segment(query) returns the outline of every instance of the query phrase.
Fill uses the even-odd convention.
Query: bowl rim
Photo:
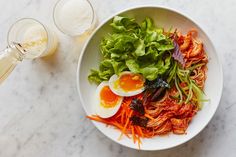
[[[80,90],[80,83],[79,83],[81,64],[85,51],[89,43],[98,30],[105,24],[115,16],[123,13],[129,11],[136,9],[149,8],[163,9],[169,11],[179,14],[186,18],[193,23],[206,35],[209,40],[209,42],[212,46],[219,64],[220,81],[218,85],[218,87],[220,90],[219,96],[216,101],[217,103],[215,108],[214,109],[213,113],[207,121],[196,133],[177,144],[173,145],[169,147],[152,149],[147,148],[145,149],[140,148],[139,150],[150,151],[154,151],[170,149],[176,147],[185,143],[189,141],[198,135],[209,123],[215,114],[217,109],[218,109],[222,95],[224,83],[223,85],[223,71],[222,62],[217,51],[216,52],[215,46],[212,41],[209,35],[203,30],[201,26],[197,23],[188,15],[177,9],[168,6],[158,5],[134,5],[136,6],[129,7],[121,10],[114,13],[110,16],[104,19],[97,27],[89,37],[85,43],[81,51],[81,53],[78,62],[76,78],[77,89],[79,96],[79,100],[87,116],[88,114],[87,110],[86,112],[85,104],[82,97]],[[136,150],[139,148],[129,146],[122,143],[119,143],[117,140],[113,139],[105,134],[102,130],[96,126],[94,121],[92,121],[93,125],[104,135],[108,138],[117,143],[128,148],[131,148]]]

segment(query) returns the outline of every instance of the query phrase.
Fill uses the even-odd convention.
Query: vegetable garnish
[[[203,107],[204,95],[203,89],[206,78],[208,58],[204,50],[203,43],[197,39],[197,30],[190,30],[186,35],[182,35],[177,29],[173,32],[170,31],[166,32],[163,28],[159,28],[154,25],[152,19],[148,18],[144,19],[140,24],[136,22],[134,18],[115,16],[111,25],[113,32],[109,34],[101,41],[100,50],[103,57],[98,70],[93,69],[88,77],[89,81],[100,85],[109,80],[109,87],[111,91],[105,93],[105,97],[110,103],[109,92],[113,91],[112,100],[116,100],[115,98],[121,98],[122,102],[120,106],[106,113],[100,114],[106,116],[94,115],[88,116],[89,119],[113,126],[122,132],[118,140],[121,140],[124,135],[128,137],[132,136],[134,143],[138,143],[139,149],[141,144],[141,138],[151,138],[155,136],[171,133],[178,134],[185,134],[189,124],[198,111]]]
[[[131,102],[130,107],[131,109],[137,112],[142,115],[146,114],[145,113],[145,112],[142,100],[138,99],[133,99]]]
[[[132,125],[136,125],[142,127],[146,127],[148,122],[148,118],[142,118],[138,116],[135,116],[135,115],[131,117],[130,120],[132,123]]]
[[[175,49],[174,47],[174,52],[172,56],[172,57],[180,63],[183,65],[181,66],[185,66],[185,63],[183,55],[180,50],[178,43],[174,40],[173,42],[174,44]]]
[[[183,55],[180,49],[180,47],[177,41],[177,31],[176,33],[177,29],[173,34],[172,38],[173,40],[174,47],[174,51],[172,55],[172,57],[176,60],[181,64],[183,65],[181,66],[185,66],[185,63]]]

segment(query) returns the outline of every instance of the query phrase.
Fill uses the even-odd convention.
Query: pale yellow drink
[[[46,56],[51,55],[56,51],[58,44],[58,40],[56,36],[53,32],[50,32],[50,36],[51,40],[48,39],[49,31],[48,33],[40,26],[36,25],[32,25],[32,26],[28,28],[26,32],[23,34],[22,39],[23,37],[22,41],[21,46],[22,44],[23,49],[25,49],[27,53],[26,54],[26,58],[31,58],[42,57]]]

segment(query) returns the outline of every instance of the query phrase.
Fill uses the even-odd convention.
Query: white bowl
[[[88,41],[85,46],[80,57],[78,64],[77,79],[77,83],[80,99],[84,109],[88,115],[94,114],[93,108],[96,85],[91,85],[88,81],[87,77],[90,73],[90,69],[94,68],[98,68],[100,60],[99,44],[103,37],[109,32],[111,32],[111,28],[109,24],[115,15],[124,15],[130,17],[134,17],[137,21],[141,21],[147,16],[152,18],[157,26],[160,26],[168,29],[171,27],[176,28],[182,32],[185,33],[192,28],[196,28],[198,31],[198,37],[203,41],[205,50],[209,58],[207,78],[204,91],[208,99],[210,99],[210,102],[204,104],[203,109],[197,113],[188,127],[186,135],[176,135],[172,134],[164,136],[157,136],[153,138],[147,139],[142,139],[141,150],[161,150],[173,147],[181,144],[189,140],[198,134],[209,122],[213,116],[219,104],[222,92],[223,84],[223,79],[222,66],[220,62],[216,51],[211,41],[204,31],[194,22],[188,17],[172,9],[167,8],[158,6],[138,6],[140,7],[131,8],[123,11],[112,16],[106,20],[97,28]],[[137,144],[134,144],[132,140],[127,138],[124,136],[122,140],[117,140],[121,132],[111,127],[107,127],[104,124],[93,121],[93,124],[105,135],[114,141],[122,145],[132,148],[137,149]]]

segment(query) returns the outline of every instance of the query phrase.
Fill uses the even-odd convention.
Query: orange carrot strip
[[[138,140],[138,148],[140,151],[140,146],[142,143],[140,139],[141,138],[136,139]]]
[[[121,123],[124,124],[124,117],[125,119],[124,114],[125,113],[123,109],[121,117]]]
[[[130,118],[133,112],[132,110],[129,114],[124,127],[122,130],[120,137],[119,136],[118,140],[122,140],[121,139],[126,130],[126,128],[129,122],[129,116]]]
[[[122,125],[118,124],[120,123],[115,122],[111,122],[111,124],[115,126],[119,129],[121,130],[123,128]]]
[[[137,126],[137,130],[140,136],[143,137],[144,137],[142,130],[140,126]]]
[[[136,139],[134,131],[134,127],[132,125],[131,128],[132,132],[133,142],[136,143]]]
[[[87,118],[91,119],[89,120],[94,120],[100,122],[107,123],[107,121],[97,116],[87,116]]]

